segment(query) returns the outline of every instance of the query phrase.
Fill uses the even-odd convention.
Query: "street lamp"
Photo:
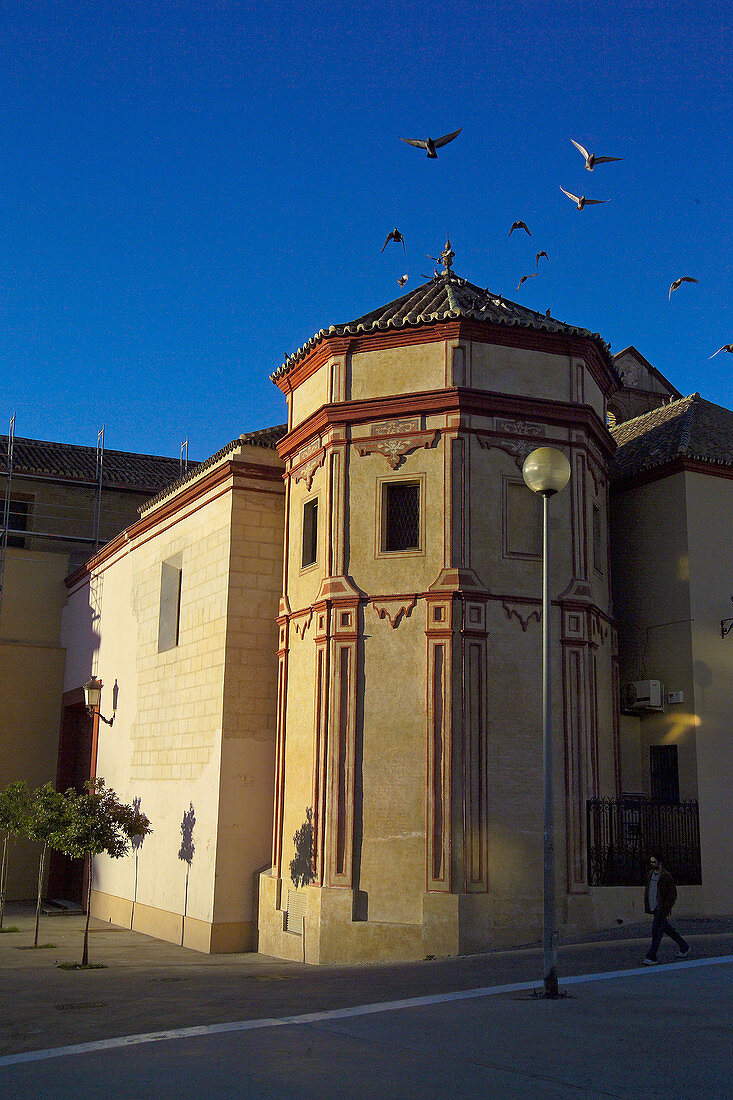
[[[550,497],[563,490],[569,481],[571,470],[568,460],[562,452],[553,447],[541,447],[531,452],[525,460],[522,470],[524,481],[531,490],[543,496],[543,584],[542,607],[543,640],[542,649],[543,675],[543,775],[544,797],[544,900],[543,945],[544,997],[555,998],[559,997],[557,970],[557,950],[555,930],[555,906],[554,810],[550,627],[549,538],[548,505]]]
[[[113,715],[111,719],[105,718],[99,710],[100,704],[101,692],[103,685],[102,681],[96,677],[92,676],[88,682],[84,685],[84,691],[85,703],[90,716],[97,714],[100,720],[111,726],[113,725],[116,714],[116,710],[118,689],[117,680],[113,688]]]

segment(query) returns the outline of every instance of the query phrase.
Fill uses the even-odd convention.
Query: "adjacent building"
[[[8,513],[7,532],[0,530],[0,787],[22,778],[33,788],[56,780],[59,757],[59,728],[66,652],[60,638],[62,612],[68,595],[63,579],[102,545],[137,518],[137,507],[181,475],[179,460],[166,458],[21,438],[0,437],[0,529]],[[21,899],[36,895],[36,874],[28,847],[13,860],[9,895]],[[74,730],[65,732],[70,751],[81,756],[77,766],[69,763],[68,753],[62,769],[62,779],[89,776],[89,759],[83,757],[84,732],[89,722],[82,706]],[[90,606],[88,628],[91,633],[99,628],[97,611]]]

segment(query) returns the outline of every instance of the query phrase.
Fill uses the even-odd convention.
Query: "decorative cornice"
[[[417,602],[417,595],[409,597],[389,597],[371,601],[372,605],[379,619],[387,618],[392,628],[396,628],[401,619],[409,617]]]
[[[302,639],[311,622],[313,613],[313,608],[309,608],[306,612],[302,612],[295,616],[292,616],[291,621],[294,627],[296,634]]]
[[[291,475],[296,483],[302,480],[306,481],[306,490],[310,492],[313,479],[317,470],[322,466],[325,460],[325,451],[318,437],[300,451],[291,470]]]
[[[288,459],[316,435],[323,435],[331,426],[364,424],[372,421],[430,415],[501,417],[522,421],[538,422],[546,426],[582,429],[593,441],[600,453],[610,457],[616,450],[615,442],[591,406],[552,401],[547,399],[513,396],[475,389],[452,387],[446,389],[328,404],[319,408],[283,438],[278,445],[278,452],[283,459]]]
[[[530,622],[534,617],[539,624],[541,620],[541,606],[536,606],[536,602],[522,599],[512,600],[514,599],[503,598],[502,605],[509,621],[514,615],[518,620],[524,633],[525,633]]]
[[[431,430],[406,434],[399,434],[385,435],[369,438],[360,438],[353,441],[355,448],[361,456],[376,453],[382,454],[390,467],[394,470],[405,460],[408,454],[419,448],[428,448],[433,446],[439,436],[439,430]]]

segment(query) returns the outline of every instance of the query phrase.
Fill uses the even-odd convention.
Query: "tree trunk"
[[[44,841],[39,863],[38,886],[35,927],[34,947],[38,947],[39,927],[45,864],[48,847],[48,842]]]
[[[81,965],[85,967],[88,965],[88,937],[90,918],[91,903],[93,862],[91,852],[88,857],[89,864],[88,869],[87,903],[86,910],[86,921],[84,934],[83,951]]]
[[[5,901],[8,855],[9,837],[9,833],[6,833],[4,840],[3,848],[2,863],[0,867],[0,931],[3,927],[4,909]]]

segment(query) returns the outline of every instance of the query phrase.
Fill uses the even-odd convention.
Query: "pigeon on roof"
[[[610,157],[598,157],[588,152],[583,146],[572,139],[570,139],[572,143],[585,159],[585,168],[589,171],[593,171],[596,164],[622,160],[626,158]]]
[[[455,139],[462,131],[462,127],[453,132],[436,139],[428,138],[424,140],[420,139],[409,139],[401,138],[402,141],[410,145],[419,148],[427,149],[427,157],[433,159],[437,158],[437,149],[442,147]]]
[[[489,324],[537,330],[590,339],[596,346],[601,356],[620,383],[620,376],[611,358],[608,346],[599,335],[581,327],[570,325],[511,301],[488,289],[481,288],[462,278],[448,267],[441,272],[436,270],[432,278],[423,276],[427,281],[393,301],[379,307],[347,323],[331,325],[318,331],[270,376],[275,383],[288,374],[316,347],[328,338],[377,333],[466,318]],[[443,254],[445,264],[453,259],[453,249],[447,246]]]

